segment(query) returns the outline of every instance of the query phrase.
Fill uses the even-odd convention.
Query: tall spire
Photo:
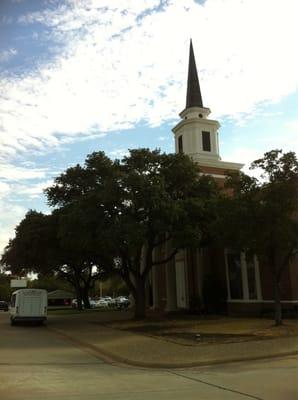
[[[186,104],[186,108],[191,107],[203,107],[203,103],[201,94],[199,81],[197,71],[194,54],[192,43],[192,40],[190,40],[189,64],[188,74],[187,91]]]

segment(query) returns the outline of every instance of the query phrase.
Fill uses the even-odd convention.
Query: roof
[[[71,298],[75,298],[75,295],[73,293],[63,290],[59,290],[55,290],[54,291],[48,292],[48,299],[60,299]]]
[[[186,108],[191,107],[203,107],[203,103],[201,93],[199,81],[197,71],[192,43],[192,40],[190,40],[189,61],[188,75],[187,88],[186,104]]]

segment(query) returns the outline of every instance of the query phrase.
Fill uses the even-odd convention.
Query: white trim
[[[205,172],[202,172],[198,174],[202,176],[206,175],[211,176],[215,178],[219,178],[224,179],[228,176],[226,175],[214,174]]]
[[[202,160],[198,159],[196,161],[195,157],[193,157],[196,162],[201,166],[211,167],[218,168],[226,170],[240,170],[244,165],[245,164],[230,162],[219,160],[205,160],[207,159]],[[190,156],[192,155],[190,154],[189,154]]]
[[[207,117],[211,112],[211,110],[209,108],[205,107],[191,106],[193,107],[187,107],[180,112],[179,115],[182,119],[188,114],[191,113],[198,113],[205,114]]]
[[[182,119],[173,129],[172,127],[172,132],[175,134],[183,127],[187,125],[194,124],[203,124],[208,126],[212,126],[218,129],[220,128],[220,124],[218,121],[209,119],[196,117],[192,118],[191,117],[187,119]]]

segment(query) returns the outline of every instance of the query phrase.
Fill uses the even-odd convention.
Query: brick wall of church
[[[274,293],[273,276],[272,271],[270,266],[265,264],[260,264],[260,277],[262,290],[262,294],[263,300],[272,300],[274,297]],[[286,269],[283,273],[280,286],[281,290],[281,296],[282,300],[293,300],[290,276],[290,269]],[[296,298],[297,300],[297,295]]]

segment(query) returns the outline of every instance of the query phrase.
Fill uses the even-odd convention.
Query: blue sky
[[[69,166],[83,162],[87,154],[103,149],[111,158],[124,156],[128,148],[144,147],[157,148],[167,152],[174,152],[172,128],[179,120],[178,115],[185,105],[189,39],[193,40],[204,105],[212,110],[211,118],[220,120],[220,152],[223,160],[248,164],[272,148],[298,151],[298,57],[296,52],[298,32],[297,16],[298,4],[292,0],[201,0],[0,0],[0,253],[14,233],[14,228],[29,208],[49,212],[42,190],[51,184],[56,176]]]

